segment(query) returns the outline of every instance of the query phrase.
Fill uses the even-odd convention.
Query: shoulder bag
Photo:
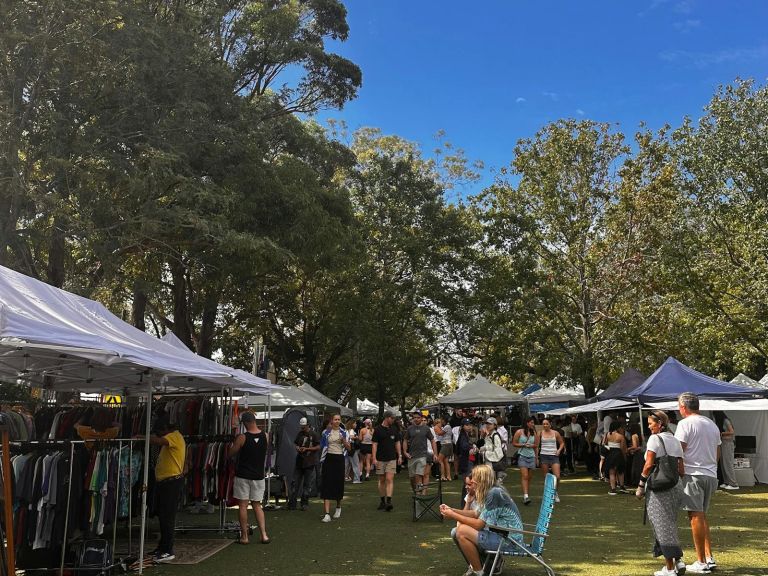
[[[646,490],[658,492],[665,491],[675,487],[679,483],[679,478],[677,457],[670,456],[667,451],[664,439],[660,434],[659,436],[665,453],[662,457],[657,453],[654,466],[650,473],[646,486]]]

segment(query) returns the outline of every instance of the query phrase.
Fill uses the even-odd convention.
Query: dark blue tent
[[[590,402],[600,401],[610,399],[623,398],[628,393],[634,390],[646,380],[646,376],[639,371],[633,368],[628,368],[620,375],[618,379],[599,395],[590,399]]]
[[[760,391],[749,387],[728,383],[705,375],[683,364],[670,356],[658,369],[639,386],[623,395],[622,399],[638,400],[642,402],[647,402],[676,399],[678,395],[684,392],[692,392],[704,398],[738,399],[759,398],[767,396],[768,391]]]

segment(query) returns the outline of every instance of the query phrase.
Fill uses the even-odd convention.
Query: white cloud
[[[552,100],[553,101],[558,101],[559,97],[557,93],[556,92],[542,91],[542,96],[546,97]]]
[[[585,115],[585,114],[584,110],[580,109],[576,109],[576,113],[581,116]]]
[[[739,48],[729,49],[707,52],[699,52],[680,50],[670,50],[659,53],[658,57],[664,61],[702,69],[730,62],[739,62],[743,63],[768,58],[768,44],[752,48]]]
[[[523,103],[527,101],[526,98],[522,97],[517,97],[515,101],[517,103]]]
[[[681,32],[686,33],[690,32],[701,27],[701,21],[696,19],[687,19],[687,20],[675,23],[674,26],[677,30]]]

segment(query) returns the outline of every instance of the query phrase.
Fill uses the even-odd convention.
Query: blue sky
[[[329,111],[319,117],[344,119],[351,129],[371,125],[419,143],[427,152],[436,146],[435,133],[445,129],[447,139],[487,165],[483,185],[492,181],[492,169],[509,164],[516,140],[531,136],[546,123],[567,116],[616,123],[625,134],[632,135],[643,120],[653,129],[668,123],[677,127],[686,115],[697,119],[719,85],[732,82],[736,77],[751,78],[764,85],[768,76],[768,1],[764,0],[600,0],[536,1],[513,0],[344,0],[348,10],[350,40],[328,47],[357,63],[363,70],[363,85],[358,98],[340,111]]]

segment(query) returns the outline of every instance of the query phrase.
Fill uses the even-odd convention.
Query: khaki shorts
[[[242,478],[235,476],[232,494],[235,499],[244,501],[259,502],[263,499],[265,488],[265,480],[251,480]]]
[[[397,460],[391,460],[387,461],[376,461],[376,475],[395,474],[397,469]]]
[[[417,458],[413,458],[409,459],[408,464],[408,468],[409,478],[417,475],[422,476],[425,470],[427,458],[425,457],[421,457]]]

